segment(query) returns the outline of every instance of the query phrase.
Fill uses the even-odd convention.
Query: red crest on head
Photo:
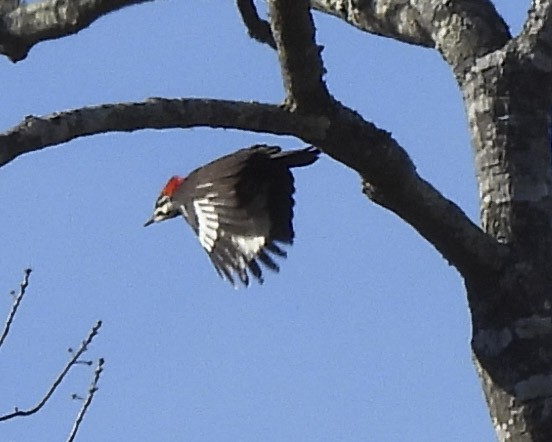
[[[162,195],[171,196],[184,180],[184,178],[176,176],[174,176],[170,178],[161,192]]]

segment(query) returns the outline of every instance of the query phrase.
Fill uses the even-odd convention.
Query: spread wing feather
[[[260,283],[264,282],[260,263],[275,272],[279,272],[279,267],[267,251],[277,257],[285,258],[287,254],[277,243],[292,244],[294,236],[292,221],[294,201],[294,180],[289,168],[310,164],[316,160],[318,152],[312,149],[282,152],[278,146],[259,145],[244,149],[218,159],[192,172],[184,181],[175,193],[174,198],[181,202],[184,216],[195,232],[219,275],[234,285],[237,277],[245,287],[249,284],[249,274]]]

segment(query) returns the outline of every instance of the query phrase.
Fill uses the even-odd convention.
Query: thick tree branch
[[[259,16],[253,0],[237,0],[237,5],[243,21],[248,30],[248,33],[250,37],[262,43],[267,44],[274,49],[276,49],[276,44],[273,37],[270,25],[267,21],[260,18]]]
[[[286,97],[286,105],[292,110],[296,109],[301,113],[323,113],[332,102],[331,97],[323,80],[325,71],[320,53],[322,49],[316,45],[314,24],[310,12],[309,0],[269,0],[268,4],[272,31],[277,45],[279,58]]]
[[[276,105],[218,100],[152,98],[144,102],[116,104],[84,108],[40,117],[27,117],[21,124],[0,135],[0,166],[23,154],[65,142],[78,137],[113,131],[133,131],[143,129],[189,128],[203,126],[215,128],[229,128],[294,136],[319,147],[326,153],[359,173],[365,182],[365,189],[372,189],[368,194],[373,200],[395,212],[408,222],[441,252],[449,261],[460,269],[465,269],[467,264],[495,269],[502,265],[503,250],[463,214],[460,209],[418,176],[412,163],[405,151],[387,132],[362,119],[358,114],[338,105],[331,117],[301,115]]]
[[[28,287],[29,279],[32,270],[30,269],[25,269],[24,274],[23,280],[20,285],[20,289],[18,294],[14,296],[14,298],[11,309],[6,320],[4,327],[0,336],[0,347],[2,346],[9,333],[12,324],[19,307],[22,300],[25,295],[27,287]]]
[[[357,114],[332,99],[322,80],[323,64],[314,39],[315,31],[306,1],[270,0],[269,5],[272,31],[277,44],[287,100],[291,110],[300,112],[325,113],[331,122],[324,140],[315,144],[334,158],[359,172],[364,182],[365,193],[376,202],[393,211],[409,223],[463,273],[479,267],[496,270],[503,265],[507,250],[473,224],[458,207],[446,199],[417,175],[415,168],[404,149],[386,132],[365,121]]]
[[[375,202],[395,213],[411,225],[439,251],[448,262],[456,267],[462,275],[499,271],[505,266],[509,252],[508,248],[500,244],[491,236],[483,232],[476,224],[469,220],[465,214],[457,205],[443,197],[432,185],[415,174],[410,177],[398,177],[401,182],[397,190],[389,187],[382,189],[372,186],[368,183],[364,182],[364,193]]]
[[[535,68],[543,73],[548,77],[552,74],[552,0],[533,0],[528,16],[521,33],[516,39],[517,49],[521,55],[527,57]],[[548,83],[550,83],[550,78],[548,78]]]
[[[503,267],[508,253],[507,248],[485,233],[464,214],[460,208],[446,198],[419,176],[406,152],[389,133],[363,120],[355,113],[344,107],[331,122],[325,141],[320,146],[324,152],[358,172],[363,180],[364,193],[375,202],[392,211],[412,226],[425,238],[453,265],[464,275],[470,271],[495,271]]]
[[[465,76],[478,57],[493,51],[503,46],[511,37],[508,27],[490,0],[455,0],[451,1],[437,0],[414,0],[415,4],[435,42],[435,46],[453,70],[459,82],[463,83]]]
[[[30,116],[17,126],[0,135],[0,166],[4,165],[20,155],[66,142],[79,137],[108,132],[130,132],[143,129],[155,129],[186,128],[202,126],[217,128],[231,128],[259,132],[268,132],[280,135],[293,135],[303,139],[320,140],[324,138],[328,122],[322,117],[297,116],[277,105],[221,100],[151,98],[143,102],[111,104],[89,107],[57,113],[41,117]]]
[[[392,38],[396,40],[411,44],[427,47],[435,47],[433,39],[422,22],[418,9],[409,2],[398,0],[375,0],[371,2],[362,2],[351,0],[310,0],[311,6],[315,10],[335,16],[362,30],[375,35]]]
[[[11,11],[4,11],[0,19],[0,53],[7,56],[13,62],[23,60],[34,45],[42,41],[55,39],[76,33],[87,27],[93,22],[104,15],[130,5],[148,2],[154,0],[44,0],[37,3],[27,4],[21,4]]]
[[[319,11],[338,16],[353,26],[364,31],[419,45],[437,48],[461,82],[477,57],[502,47],[510,38],[508,27],[499,15],[490,0],[412,0],[408,2],[401,0],[376,0],[372,1],[348,0],[311,0],[312,5]]]
[[[46,393],[35,406],[25,410],[21,410],[16,407],[14,412],[5,414],[0,416],[0,422],[15,418],[16,417],[28,416],[34,414],[40,410],[47,402],[64,379],[71,368],[75,365],[79,363],[79,358],[88,348],[94,338],[98,333],[103,322],[98,321],[93,327],[87,337],[82,341],[80,346],[76,351],[72,351],[72,356],[58,376],[54,381]]]

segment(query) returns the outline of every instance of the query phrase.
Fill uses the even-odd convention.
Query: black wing
[[[197,235],[200,243],[207,253],[220,276],[236,286],[236,278],[248,287],[251,274],[258,282],[263,283],[261,264],[276,272],[280,270],[274,260],[274,256],[285,257],[287,253],[279,247],[279,243],[289,244],[293,242],[294,234],[292,222],[293,206],[294,180],[289,168],[310,164],[316,160],[318,152],[312,149],[282,152],[279,147],[259,145],[243,149],[214,161],[192,172],[182,185],[173,199],[182,206],[185,218]]]

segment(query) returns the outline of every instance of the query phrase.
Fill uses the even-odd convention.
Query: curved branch
[[[316,10],[339,18],[357,28],[372,34],[390,38],[407,43],[427,47],[434,47],[435,43],[422,22],[417,8],[409,2],[402,1],[376,0],[359,4],[360,2],[332,0],[310,0],[311,7]]]
[[[374,0],[369,2],[325,0],[311,0],[313,7],[320,11],[339,17],[360,30],[410,43],[428,47],[435,47],[455,72],[457,78],[461,81],[477,57],[502,47],[511,37],[507,25],[498,13],[490,0],[454,0],[450,1],[438,0],[413,0],[406,2],[402,0]]]
[[[270,25],[267,21],[260,18],[259,16],[253,0],[237,0],[237,4],[240,14],[245,25],[248,30],[248,35],[261,43],[267,44],[274,49],[276,49],[276,44],[273,37]]]
[[[7,56],[11,61],[16,62],[25,59],[32,47],[39,42],[58,38],[77,33],[99,18],[109,13],[127,6],[148,2],[154,0],[44,0],[37,3],[27,4],[21,4],[13,9],[2,13],[0,19],[0,53]]]
[[[460,208],[419,176],[407,153],[389,133],[364,120],[357,114],[346,108],[342,107],[337,118],[331,121],[326,140],[320,146],[324,152],[358,172],[363,180],[363,189],[365,194],[376,203],[392,211],[408,223],[436,248],[442,255],[464,275],[474,271],[495,271],[503,267],[508,256],[509,249],[484,232],[464,214]]]
[[[488,270],[497,271],[504,267],[509,254],[508,247],[497,242],[495,238],[482,231],[476,224],[472,222],[458,206],[445,198],[430,184],[416,174],[402,183],[399,190],[382,189],[371,185],[365,181],[363,185],[363,192],[373,201],[395,213],[410,224],[440,252],[447,261],[458,269],[462,275],[471,274],[482,274]]]
[[[394,212],[411,225],[463,273],[482,267],[495,270],[503,265],[507,250],[479,228],[454,204],[445,198],[428,183],[419,177],[411,160],[406,152],[389,133],[364,120],[357,114],[332,99],[322,79],[324,71],[322,59],[315,41],[315,31],[307,0],[269,0],[269,7],[272,31],[276,41],[289,109],[302,113],[325,114],[330,122],[325,139],[315,144],[326,153],[355,170],[362,176],[365,192],[372,200]],[[453,35],[461,26],[454,20],[455,14],[459,14],[455,6],[464,5],[466,10],[474,7],[467,1],[445,2],[423,0],[417,10],[427,28],[451,27]],[[385,9],[390,5],[399,6],[393,0],[383,2],[364,2],[367,11],[375,3]],[[441,32],[434,35],[447,41],[448,36]],[[434,9],[428,9],[426,3],[431,3]],[[469,17],[462,17],[470,24]],[[492,8],[492,4],[488,3],[487,9]],[[483,3],[482,10],[488,12]],[[468,25],[462,31],[468,32]]]
[[[23,154],[65,142],[78,137],[113,131],[128,132],[143,129],[189,128],[202,126],[263,132],[279,135],[292,135],[320,148],[327,154],[358,172],[363,180],[367,195],[377,203],[391,210],[410,224],[441,252],[447,259],[461,271],[478,266],[494,269],[501,267],[504,257],[504,249],[467,218],[459,208],[419,177],[407,153],[389,133],[362,119],[360,115],[336,103],[331,117],[301,115],[277,105],[228,101],[224,100],[151,98],[144,102],[115,104],[90,107],[39,117],[28,117],[19,125],[0,135],[0,166]]]
[[[297,109],[302,113],[324,113],[333,101],[323,80],[325,72],[322,59],[320,55],[321,49],[315,43],[315,30],[308,0],[269,0],[268,4],[272,31],[277,47],[286,97],[286,105],[292,110]]]
[[[28,416],[36,413],[44,406],[64,379],[71,368],[78,363],[80,357],[88,348],[94,338],[98,333],[103,322],[98,321],[93,327],[88,335],[81,343],[77,351],[74,351],[72,358],[67,363],[56,379],[54,381],[46,393],[35,406],[25,410],[21,410],[16,408],[14,412],[0,416],[0,422],[15,418],[16,417]]]
[[[278,105],[220,100],[151,98],[143,102],[111,104],[83,108],[53,114],[42,117],[26,117],[22,123],[0,135],[0,167],[11,161],[20,155],[63,143],[79,137],[108,132],[130,132],[143,129],[156,129],[187,128],[201,126],[217,128],[231,128],[259,132],[268,132],[280,135],[293,135],[304,139],[323,140],[328,122],[322,118],[294,115]]]

